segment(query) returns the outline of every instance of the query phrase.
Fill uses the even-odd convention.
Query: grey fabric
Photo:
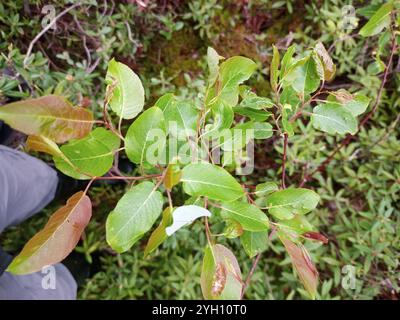
[[[58,180],[56,172],[43,162],[24,153],[0,145],[0,233],[7,227],[17,225],[42,209],[53,199],[57,188]],[[40,272],[28,275],[15,275],[5,272],[0,276],[0,300],[16,299],[20,300],[33,299],[76,299],[77,285],[73,277],[65,266],[61,264],[56,264],[54,269],[55,279],[55,289],[43,287],[42,283],[48,274]],[[10,260],[10,256],[3,252],[0,258],[4,264]]]
[[[72,300],[76,299],[77,285],[73,277],[67,268],[60,263],[55,265],[53,274],[54,276],[54,287],[49,287],[47,279],[50,275],[49,273],[43,272],[39,272],[27,275],[15,275],[5,272],[0,278],[0,300]]]
[[[6,227],[17,225],[39,211],[49,203],[54,197],[57,188],[58,180],[56,172],[40,160],[23,153],[4,146],[0,146],[0,234]]]

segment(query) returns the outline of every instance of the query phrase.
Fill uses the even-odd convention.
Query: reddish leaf
[[[287,239],[282,239],[282,241],[287,251],[291,258],[294,267],[299,277],[305,288],[309,293],[313,300],[314,299],[317,291],[318,279],[318,273],[307,251],[304,246],[300,245],[299,246]]]
[[[315,232],[309,231],[311,232],[307,232],[303,233],[303,236],[306,238],[313,240],[319,241],[323,243],[323,244],[327,244],[329,240],[324,236],[321,234],[317,232]]]
[[[315,51],[321,60],[323,65],[324,79],[325,81],[329,81],[333,79],[334,76],[336,71],[336,67],[331,58],[328,52],[325,48],[321,42],[318,42],[315,47]]]
[[[71,139],[81,138],[87,135],[91,130],[94,122],[92,113],[84,108],[78,107],[74,107],[63,97],[55,95],[50,95],[39,98],[24,100],[8,104],[4,106],[0,107],[0,118],[12,127],[28,135],[44,136],[58,143],[63,143]]]
[[[30,151],[35,151],[42,152],[55,156],[61,156],[62,154],[61,150],[59,148],[56,143],[49,139],[43,136],[35,136],[31,135],[33,136],[28,136],[28,138],[26,142],[26,148]]]
[[[207,246],[204,257],[203,262],[201,278],[201,287],[204,298],[212,300],[216,299],[229,300],[235,300],[240,299],[243,283],[241,279],[241,271],[236,258],[229,249],[222,245],[216,244],[211,247]]]
[[[213,278],[211,292],[212,296],[216,296],[214,297],[220,296],[223,291],[224,290],[227,278],[227,272],[226,268],[224,264],[220,262],[220,263],[217,264],[215,273]]]
[[[67,204],[55,212],[51,217],[43,229],[30,239],[21,252],[12,262],[6,271],[16,274],[27,274],[39,271],[45,266],[54,264],[61,261],[74,249],[78,242],[84,229],[90,220],[92,212],[92,206],[89,197],[84,194],[81,190],[68,199]]]

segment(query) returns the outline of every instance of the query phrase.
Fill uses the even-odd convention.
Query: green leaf
[[[312,124],[316,129],[332,134],[338,133],[339,134],[344,134],[346,133],[355,134],[357,130],[357,121],[350,111],[339,104],[330,102],[320,105],[319,105],[313,109],[313,113],[311,117]]]
[[[231,239],[236,238],[242,235],[244,231],[243,228],[240,223],[232,219],[225,219],[225,223],[226,223],[223,233],[223,235],[227,238]]]
[[[169,133],[182,139],[190,137],[194,137],[196,133],[199,111],[195,107],[193,102],[189,100],[185,100],[183,101],[176,101],[168,104],[163,111],[165,120],[169,127]],[[177,126],[175,127],[171,127],[171,123]]]
[[[272,127],[269,123],[255,122],[253,123],[254,137],[256,139],[265,139],[269,138],[273,135],[273,131]]]
[[[106,77],[106,81],[109,83],[109,87],[112,91],[111,98],[109,102],[111,109],[119,116],[125,119],[131,119],[137,116],[143,109],[145,99],[143,86],[138,76],[126,65],[113,59],[109,63]]]
[[[16,274],[28,274],[40,271],[45,266],[54,264],[63,260],[74,249],[81,237],[83,230],[89,222],[92,214],[92,207],[90,199],[81,190],[68,199],[66,205],[57,210],[50,218],[45,227],[28,241],[18,256],[14,258],[6,271]]]
[[[168,236],[170,236],[182,227],[192,223],[195,220],[201,217],[210,217],[212,212],[202,207],[195,205],[187,205],[176,208],[173,213],[173,222],[170,226],[166,228],[166,232]]]
[[[243,287],[241,279],[241,271],[237,260],[231,251],[222,245],[216,244],[211,247],[206,246],[201,275],[201,287],[204,298],[208,300],[240,300],[242,288]]]
[[[298,246],[294,243],[287,239],[281,239],[292,261],[293,266],[297,273],[300,279],[307,291],[310,295],[314,300],[317,292],[318,278],[318,273],[306,249],[303,245]]]
[[[270,82],[272,90],[275,91],[277,90],[278,79],[279,73],[279,69],[278,71],[280,60],[280,55],[278,50],[273,44],[273,55],[270,67]]]
[[[308,222],[307,218],[303,215],[295,215],[292,219],[280,221],[280,224],[285,226],[287,227],[287,231],[293,231],[299,234],[302,234],[306,232],[313,231],[314,227]]]
[[[163,200],[161,193],[157,191],[153,183],[145,181],[139,184],[128,191],[118,202],[116,207],[108,216],[106,224],[106,235],[107,243],[116,251],[120,253],[127,251],[150,229],[161,213],[162,210]]]
[[[210,128],[208,133],[209,135],[212,131],[214,133],[215,131],[223,129],[230,128],[233,122],[234,118],[234,113],[232,109],[232,107],[220,100],[219,100],[212,106],[211,110],[214,118],[213,124]]]
[[[391,20],[390,16],[393,9],[393,4],[391,1],[387,3],[382,5],[379,9],[370,19],[367,24],[364,25],[359,32],[360,35],[364,37],[368,37],[373,36],[380,33],[383,29],[389,26]]]
[[[168,236],[165,230],[172,222],[172,207],[168,207],[163,211],[162,216],[162,221],[160,225],[153,231],[147,243],[146,247],[144,251],[144,256],[146,257],[156,249],[166,240]]]
[[[289,137],[290,137],[294,135],[294,132],[293,123],[289,122],[290,116],[288,115],[293,114],[291,105],[287,104],[285,104],[282,109],[282,125],[283,131],[287,133]]]
[[[218,76],[219,70],[219,61],[224,58],[217,53],[216,50],[211,47],[208,47],[207,52],[207,62],[209,70],[209,78],[208,76],[209,87],[211,87],[215,82]]]
[[[311,190],[302,188],[289,188],[291,189],[286,189],[269,194],[266,199],[266,204],[270,213],[279,219],[291,219],[297,214],[305,214],[309,212],[314,209],[317,205],[320,198],[318,194]]]
[[[293,56],[295,52],[296,48],[296,46],[295,45],[291,45],[286,51],[282,59],[281,65],[280,78],[280,82],[284,78],[289,70],[289,67],[292,65],[293,61]]]
[[[222,211],[222,215],[226,218],[232,219],[240,223],[244,230],[251,231],[263,231],[269,229],[269,222],[268,218],[265,213],[261,211],[258,207],[254,206],[254,205],[239,201],[233,201],[235,202],[222,203],[221,207]]]
[[[220,66],[220,73],[219,75],[221,84],[219,95],[219,97],[231,106],[235,106],[238,102],[239,86],[241,84],[245,81],[249,79],[256,69],[257,65],[250,59],[243,57],[239,56],[235,56],[224,61]]]
[[[257,196],[261,197],[278,190],[279,189],[277,184],[273,182],[265,182],[260,184],[259,183],[256,187],[256,191],[253,193]]]
[[[166,93],[157,100],[154,106],[158,107],[163,111],[171,105],[169,104],[172,104],[176,102],[176,97],[171,93]]]
[[[167,169],[164,180],[164,186],[169,190],[170,190],[176,185],[179,183],[182,175],[182,171],[181,171],[179,166],[175,164],[169,164],[167,168]]]
[[[165,148],[166,132],[166,126],[163,112],[157,107],[151,107],[138,117],[129,128],[125,138],[126,153],[129,159],[133,162],[140,165],[147,164],[151,164],[153,165],[160,161],[163,149]],[[157,146],[156,154],[147,155],[150,146]]]
[[[90,111],[80,107],[73,107],[70,102],[63,97],[55,95],[49,95],[38,98],[20,101],[11,103],[0,107],[0,119],[15,129],[29,135],[43,136],[57,143],[63,143],[69,140],[85,137],[91,130],[94,122],[93,115]]]
[[[86,137],[82,139],[72,141],[60,148],[62,155],[57,155],[53,157],[56,168],[65,174],[76,179],[89,179],[93,176],[102,176],[109,171],[112,166],[115,152],[120,147],[120,141],[118,137],[110,131],[100,127],[94,130]]]
[[[251,258],[264,251],[267,249],[268,231],[255,232],[245,231],[241,237],[240,236],[241,243],[247,255]]]
[[[292,86],[294,90],[304,96],[313,92],[317,90],[320,84],[320,77],[317,71],[317,67],[315,61],[309,57],[305,61],[305,63],[299,63],[299,65],[293,68],[287,75],[286,79]]]
[[[258,110],[262,110],[267,108],[271,108],[275,105],[274,104],[269,98],[261,97],[257,96],[256,94],[252,93],[253,94],[248,94],[241,102],[238,106],[245,108],[250,108]]]
[[[220,144],[213,147],[215,148],[221,146],[222,150],[226,151],[226,152],[230,151],[234,151],[241,150],[250,140],[254,138],[254,134],[251,121],[250,122],[242,123],[230,129],[222,130],[220,133],[219,140]]]
[[[297,106],[300,104],[301,100],[298,93],[290,86],[286,86],[282,91],[282,92],[280,96],[280,101],[282,105],[288,104],[292,106],[293,110],[296,110]]]
[[[321,42],[318,42],[315,47],[315,52],[320,59],[322,63],[323,69],[323,79],[321,80],[328,81],[332,80],[334,76],[336,71],[336,67],[331,58],[329,54]]]
[[[183,183],[183,188],[186,193],[193,196],[205,196],[215,200],[226,201],[233,201],[243,196],[244,192],[239,183],[226,171],[222,168],[218,166],[206,163],[200,163],[196,164],[188,164],[182,171],[182,176],[181,180]]]
[[[351,94],[343,89],[341,89],[335,92],[330,92],[329,96],[328,96],[327,100],[341,104],[345,108],[355,117],[365,112],[369,104],[371,99],[361,94],[357,93],[355,94]]]
[[[272,113],[266,112],[263,110],[259,110],[251,108],[249,108],[241,107],[240,105],[233,108],[232,109],[234,112],[240,115],[245,116],[249,118],[254,121],[257,121],[262,122],[269,118],[271,114]]]

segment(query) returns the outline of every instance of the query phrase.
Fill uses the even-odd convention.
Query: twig
[[[51,28],[55,23],[58,19],[67,13],[71,10],[81,5],[81,3],[77,3],[69,7],[64,10],[59,14],[44,28],[43,28],[41,32],[37,34],[35,38],[30,42],[26,55],[23,62],[24,68],[26,67],[26,64],[32,51],[34,44]]]
[[[387,64],[385,70],[383,78],[375,101],[373,106],[371,110],[361,121],[358,127],[358,129],[354,135],[347,135],[345,139],[340,143],[328,157],[328,158],[321,163],[318,167],[309,174],[305,175],[299,186],[301,187],[311,178],[318,172],[323,170],[333,159],[335,155],[355,137],[357,136],[361,129],[363,127],[376,111],[380,103],[381,98],[389,73],[393,60],[394,55],[396,51],[397,44],[396,41],[396,37],[392,31],[392,40],[390,56]]]
[[[241,297],[242,300],[246,289],[248,286],[255,271],[262,254],[263,253],[259,253],[256,257],[254,261],[253,262],[252,266],[248,275],[242,288]]]
[[[173,208],[173,204],[170,190],[167,188],[166,189],[167,194],[168,198],[169,206],[172,210]]]
[[[162,176],[162,174],[152,174],[148,175],[145,175],[137,177],[125,176],[114,176],[106,177],[108,176],[99,177],[95,177],[92,179],[97,180],[143,180],[148,179],[157,178]]]
[[[284,147],[282,161],[282,170],[281,185],[282,189],[284,189],[286,188],[285,183],[285,164],[287,156],[287,152],[288,138],[288,134],[286,133],[284,133]]]

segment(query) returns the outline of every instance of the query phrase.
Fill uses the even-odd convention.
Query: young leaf
[[[55,156],[62,156],[62,153],[57,144],[44,136],[28,136],[28,138],[26,142],[26,147],[28,151],[33,151],[42,152]]]
[[[289,120],[290,117],[289,114],[293,114],[291,105],[285,103],[282,109],[282,127],[284,132],[288,134],[289,138],[290,137],[294,135],[294,133],[293,122],[292,124]]]
[[[12,261],[7,270],[8,271],[15,274],[29,274],[39,271],[45,266],[54,264],[61,261],[74,249],[78,242],[84,229],[90,220],[92,212],[92,207],[90,199],[82,191],[75,194],[67,201],[66,205],[57,210],[50,218],[44,228],[28,241],[19,255]]]
[[[272,90],[275,91],[277,90],[278,79],[279,73],[279,69],[278,71],[280,60],[280,55],[278,50],[273,44],[273,55],[270,67],[270,82]]]
[[[243,285],[241,278],[241,271],[237,260],[231,251],[227,248],[219,244],[211,246],[206,246],[201,275],[201,287],[204,298],[208,300],[236,300],[240,299]]]
[[[0,107],[0,119],[15,129],[29,135],[43,136],[57,143],[63,143],[69,140],[85,137],[91,130],[94,122],[93,115],[90,111],[80,107],[74,107],[63,97],[55,95],[50,95],[37,98],[20,101],[11,103]]]
[[[360,35],[364,37],[368,37],[373,36],[380,33],[383,29],[389,26],[391,20],[390,15],[393,9],[393,4],[390,0],[388,3],[382,5],[377,11],[370,19],[367,24],[364,25],[359,32]]]
[[[287,239],[281,238],[281,242],[282,241],[291,259],[293,266],[305,288],[310,295],[312,299],[315,299],[316,294],[317,290],[318,280],[318,273],[305,247],[301,245],[299,246]]]
[[[332,80],[334,76],[336,71],[336,67],[331,58],[329,54],[321,42],[318,42],[315,47],[315,51],[318,56],[321,60],[323,65],[323,71],[324,81],[328,81]]]
[[[156,107],[151,107],[138,117],[129,128],[125,138],[126,153],[129,159],[133,162],[141,165],[150,163],[153,164],[159,160],[160,154],[156,155],[154,159],[148,158],[146,153],[149,146],[155,143],[160,146],[165,146],[166,127],[165,122],[164,115],[160,108]],[[161,136],[151,135],[158,133],[155,131],[160,131]]]
[[[329,102],[322,105],[319,105],[313,109],[313,113],[311,117],[311,120],[314,127],[315,128],[330,134],[336,134],[334,133],[343,134],[347,133],[355,134],[357,130],[357,122],[356,118],[352,114],[352,113],[339,104]]]
[[[289,68],[292,64],[293,56],[295,52],[296,47],[295,45],[291,45],[286,51],[282,59],[281,65],[280,78],[280,82],[285,77],[289,69]]]
[[[167,168],[167,169],[164,180],[164,186],[169,190],[171,190],[173,186],[177,185],[180,181],[182,173],[178,165],[174,164],[169,164]]]
[[[211,47],[208,47],[207,52],[207,62],[209,70],[209,78],[208,76],[209,87],[211,87],[215,82],[218,76],[219,68],[219,61],[224,58],[217,53],[216,50]]]
[[[269,213],[273,215],[279,219],[291,219],[297,214],[305,214],[309,212],[314,209],[317,205],[320,199],[319,195],[313,191],[308,189],[300,188],[291,188],[279,191],[278,191],[268,195],[266,199],[266,203],[269,211]]]
[[[174,210],[173,215],[173,222],[170,226],[166,228],[166,232],[169,237],[178,230],[184,226],[192,223],[192,222],[200,217],[211,217],[211,212],[204,208],[196,205],[187,205],[185,206],[181,206]]]
[[[264,212],[263,212],[255,206],[244,202],[238,201],[233,201],[235,202],[222,203],[221,207],[222,211],[222,215],[227,218],[232,219],[240,223],[244,230],[251,231],[263,231],[269,229],[269,222],[268,218]]]
[[[161,193],[157,191],[153,183],[145,181],[139,184],[128,191],[118,202],[116,207],[108,216],[106,224],[106,239],[108,244],[116,251],[120,253],[127,251],[150,229],[161,213],[162,210],[163,200]]]
[[[253,257],[267,249],[268,231],[254,232],[249,231],[245,231],[241,237],[240,236],[241,243],[245,251],[250,258],[254,258]]]
[[[220,66],[220,73],[219,75],[221,84],[220,91],[219,95],[221,99],[227,103],[232,107],[236,105],[238,101],[239,87],[240,84],[249,79],[256,69],[257,65],[250,59],[243,57],[239,56],[235,56],[224,61]]]
[[[168,236],[165,230],[172,222],[172,210],[169,206],[163,211],[162,216],[162,221],[160,225],[153,231],[147,243],[146,247],[144,251],[144,256],[146,257],[162,244],[167,238]]]
[[[112,110],[120,117],[127,119],[131,119],[137,116],[143,109],[145,96],[144,95],[144,89],[138,76],[126,65],[113,59],[109,61],[106,79],[112,91],[112,95],[109,103]]]
[[[206,163],[199,163],[195,164],[188,164],[182,171],[182,176],[181,180],[183,183],[183,188],[186,193],[193,196],[205,196],[211,198],[209,199],[224,201],[233,201],[243,196],[244,192],[239,183],[226,171],[221,167]]]
[[[78,179],[89,179],[93,176],[103,176],[112,167],[115,151],[120,147],[120,141],[118,137],[110,131],[100,127],[94,130],[86,137],[82,139],[72,141],[60,148],[62,155],[57,155],[53,157],[54,162],[56,166],[60,171],[69,176]]]

